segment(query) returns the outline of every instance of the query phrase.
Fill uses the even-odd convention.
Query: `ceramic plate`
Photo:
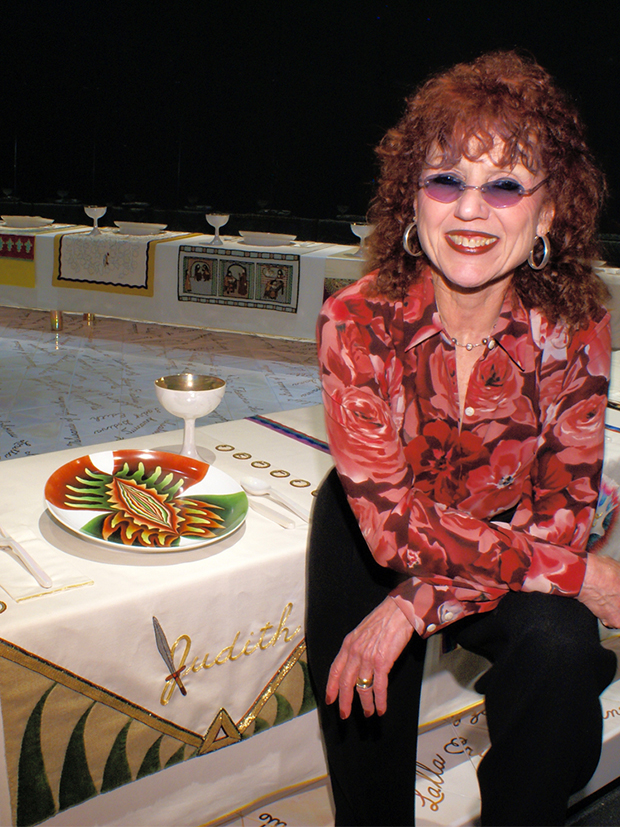
[[[255,246],[283,246],[291,244],[296,238],[296,235],[247,231],[240,230],[239,233],[245,243]]]
[[[2,215],[1,217],[5,227],[25,229],[33,229],[50,225],[54,223],[54,219],[45,218],[38,216],[20,216]]]
[[[163,224],[145,223],[134,222],[114,221],[115,224],[121,234],[134,235],[148,235],[157,234],[166,229],[167,225]]]
[[[87,540],[94,540],[113,548],[147,552],[183,551],[215,542],[229,535],[244,522],[248,508],[247,497],[238,484],[228,475],[206,463],[175,454],[155,451],[121,450],[95,453],[73,460],[55,471],[46,483],[45,497],[48,508],[62,525]]]

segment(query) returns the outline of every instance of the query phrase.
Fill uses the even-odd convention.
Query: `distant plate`
[[[1,217],[5,226],[10,228],[31,229],[38,228],[50,225],[54,223],[54,219],[45,218],[38,216],[26,216],[2,215]]]
[[[261,232],[244,231],[240,230],[240,235],[245,243],[256,246],[283,246],[291,244],[296,239],[296,235]]]
[[[146,223],[132,222],[116,221],[114,222],[121,234],[132,235],[149,235],[159,233],[166,229],[167,225],[163,224]]]
[[[176,454],[156,451],[120,450],[94,453],[69,462],[58,469],[50,476],[45,487],[46,504],[53,515],[63,526],[86,540],[102,543],[110,548],[140,552],[165,552],[182,551],[213,543],[231,534],[244,522],[248,508],[247,495],[231,477],[206,463]]]

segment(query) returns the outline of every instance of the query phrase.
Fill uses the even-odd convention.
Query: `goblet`
[[[88,205],[83,207],[87,216],[93,220],[93,228],[89,235],[99,235],[101,232],[98,227],[98,219],[104,216],[107,210],[107,206],[100,206]]]
[[[352,232],[360,238],[360,245],[358,250],[355,255],[363,257],[365,253],[364,249],[366,237],[374,231],[374,226],[369,224],[364,224],[353,223],[350,226]]]
[[[170,413],[184,419],[184,436],[181,454],[196,459],[203,460],[196,447],[195,434],[195,419],[205,416],[215,410],[224,395],[226,384],[224,380],[218,377],[198,374],[185,373],[165,376],[155,380],[155,387],[158,400],[162,407]]]
[[[209,224],[214,227],[215,231],[212,243],[214,245],[222,245],[223,242],[220,236],[220,227],[224,226],[228,221],[230,216],[225,214],[206,214],[206,218]]]

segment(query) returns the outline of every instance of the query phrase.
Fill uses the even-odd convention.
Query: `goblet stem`
[[[184,421],[184,435],[183,444],[181,452],[182,455],[196,459],[202,459],[198,453],[195,440],[195,418],[186,418]]]

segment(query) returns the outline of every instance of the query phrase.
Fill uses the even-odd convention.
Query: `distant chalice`
[[[93,228],[89,234],[92,236],[101,234],[98,224],[98,220],[104,216],[108,208],[104,206],[86,205],[84,207],[84,211],[89,218],[93,219]]]
[[[206,214],[207,221],[215,230],[213,239],[211,243],[213,245],[224,245],[220,234],[220,228],[228,222],[230,216],[226,214]]]
[[[350,225],[351,230],[360,240],[359,248],[355,256],[364,257],[365,251],[366,237],[372,233],[374,229],[374,226],[369,224],[363,224],[355,223]]]
[[[207,415],[217,408],[225,393],[226,384],[223,379],[213,376],[188,373],[182,373],[162,377],[155,380],[155,387],[158,400],[162,407],[170,413],[184,419],[184,436],[181,454],[195,459],[202,460],[196,446],[195,435],[195,423],[196,419]]]

